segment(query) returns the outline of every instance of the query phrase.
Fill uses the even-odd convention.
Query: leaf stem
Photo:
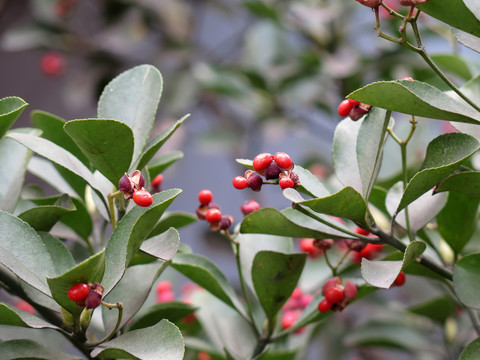
[[[118,316],[116,324],[114,328],[111,333],[106,336],[102,339],[96,342],[89,343],[85,343],[86,348],[87,347],[94,347],[99,345],[107,341],[113,337],[118,330],[120,326],[122,320],[123,314],[123,303],[119,302],[115,304],[107,303],[103,301],[101,303],[102,305],[107,307],[111,310],[113,308],[117,308],[118,310]]]

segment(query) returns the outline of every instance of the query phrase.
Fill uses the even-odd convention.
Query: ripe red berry
[[[213,208],[211,209],[210,209],[206,212],[205,217],[206,220],[211,223],[215,223],[219,222],[222,218],[222,214],[220,210],[218,209]]]
[[[134,192],[133,197],[134,202],[138,205],[143,207],[147,207],[153,204],[153,198],[152,196],[148,191],[144,190],[139,190]]]
[[[49,76],[59,76],[63,74],[66,66],[64,56],[60,53],[51,51],[47,53],[41,58],[40,63],[40,67],[43,73]]]
[[[171,282],[167,280],[163,280],[165,281],[161,281],[157,283],[156,290],[157,294],[164,293],[162,292],[172,291],[172,289],[173,287]]]
[[[208,205],[213,199],[213,195],[211,191],[206,189],[199,192],[198,197],[199,202],[203,205]]]
[[[332,287],[325,291],[325,299],[329,302],[333,304],[335,304],[341,302],[344,298],[344,291],[337,287]]]
[[[235,188],[240,190],[244,189],[248,187],[248,180],[244,177],[240,176],[236,176],[233,180],[232,183]]]
[[[294,188],[294,181],[288,177],[282,177],[279,181],[279,186],[282,188],[280,189]]]
[[[198,358],[198,360],[210,360],[211,358],[211,357],[208,353],[204,352],[199,352],[197,356]]]
[[[353,106],[348,99],[346,100],[344,100],[339,104],[338,109],[338,114],[343,117],[344,117],[348,116]]]
[[[333,304],[328,301],[327,299],[323,299],[318,305],[318,310],[323,313],[329,311],[332,307]]]
[[[395,278],[394,285],[397,286],[401,286],[405,284],[406,280],[406,276],[404,272],[400,272],[396,279]]]
[[[260,206],[256,201],[252,200],[248,200],[243,203],[241,207],[241,210],[244,215],[247,215],[256,210],[260,209]]]
[[[277,152],[274,157],[274,161],[284,170],[290,170],[292,167],[293,169],[293,163],[289,155],[283,152]]]
[[[159,303],[170,302],[175,300],[175,295],[172,291],[168,290],[170,291],[160,292],[162,293],[157,293],[157,302]]]
[[[358,290],[356,286],[351,280],[347,280],[344,287],[344,295],[347,300],[352,300],[357,296]]]
[[[289,310],[284,312],[281,321],[282,329],[287,329],[293,326],[300,315],[301,314],[301,310]]]
[[[323,252],[323,251],[314,246],[314,239],[312,238],[302,238],[299,245],[301,251],[306,252],[308,253],[311,258],[316,258],[320,256]]]
[[[72,285],[69,289],[67,293],[68,298],[73,301],[75,301],[75,302],[84,300],[87,296],[89,292],[89,286],[85,283],[78,283],[73,285]]]
[[[164,178],[163,175],[164,174],[159,174],[151,181],[151,185],[155,187],[161,185],[161,182],[162,184]]]
[[[269,153],[261,153],[256,156],[253,161],[253,167],[255,171],[260,172],[261,172],[267,168],[273,160],[275,158]]]
[[[360,102],[352,99],[347,99],[348,101],[352,106],[353,107],[355,106],[360,105]]]
[[[326,282],[323,286],[322,289],[322,295],[326,296],[325,295],[326,291],[331,288],[341,284],[342,281],[341,281],[340,277],[336,276],[336,277],[331,278],[328,280]]]
[[[371,233],[370,232],[359,227],[357,227],[355,231],[356,233],[362,235],[367,236]]]

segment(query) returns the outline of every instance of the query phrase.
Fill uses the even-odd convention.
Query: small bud
[[[220,231],[221,230],[226,230],[232,225],[233,219],[232,217],[228,215],[224,215],[219,222]]]
[[[92,315],[92,311],[91,311],[86,308],[84,308],[80,316],[80,322],[82,329],[86,329],[89,327],[91,320]]]
[[[98,283],[96,283],[90,286],[90,290],[85,300],[85,308],[88,309],[94,309],[98,307],[101,303],[104,290],[103,286]]]
[[[358,106],[356,106],[352,108],[349,114],[349,116],[352,121],[356,121],[363,117],[363,116],[368,112]]]
[[[318,248],[324,251],[330,249],[332,246],[334,242],[333,239],[316,239],[313,241],[313,245]]]
[[[248,184],[249,186],[252,190],[257,192],[260,191],[263,183],[263,180],[259,174],[253,173],[248,178]]]

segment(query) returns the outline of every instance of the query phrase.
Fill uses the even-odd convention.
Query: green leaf
[[[151,326],[157,323],[161,320],[166,319],[172,322],[177,322],[181,320],[187,316],[195,312],[196,307],[186,303],[178,301],[169,302],[156,304],[150,307],[147,312],[140,317],[135,321],[132,324],[129,328],[129,330],[134,330]]]
[[[480,37],[480,20],[474,15],[479,13],[478,4],[475,0],[451,0],[447,1],[441,0],[431,0],[426,3],[417,6],[420,10],[441,21],[455,28],[457,28],[470,34]]]
[[[153,204],[149,207],[134,206],[118,223],[110,239],[106,248],[106,262],[105,275],[102,281],[105,290],[105,294],[108,294],[122,277],[128,265],[134,256],[139,250],[142,243],[147,237],[155,224],[175,198],[180,194],[181,190],[177,189],[170,189],[153,195]]]
[[[452,29],[452,32],[457,40],[462,44],[467,47],[479,53],[480,53],[480,45],[478,41],[478,37],[465,32],[457,29]]]
[[[469,241],[477,228],[477,211],[480,201],[480,199],[472,198],[464,194],[453,192],[448,193],[448,200],[446,205],[437,216],[437,222],[438,230],[445,241],[447,242],[454,252],[458,254]]]
[[[97,171],[98,170],[115,185],[128,169],[132,160],[134,144],[134,136],[132,130],[126,125],[119,121],[104,119],[83,119],[68,121],[64,126],[65,132],[69,135],[82,151]]]
[[[59,349],[41,345],[34,341],[25,339],[16,339],[14,340],[5,341],[0,343],[0,352],[2,355],[2,360],[27,359],[66,360],[81,360],[82,358],[59,351]]]
[[[53,226],[65,215],[76,210],[76,209],[72,201],[68,195],[65,194],[57,200],[54,205],[47,205],[35,207],[25,211],[18,215],[18,217],[27,223],[37,231],[50,231]]]
[[[476,360],[478,359],[478,355],[480,352],[480,338],[478,338],[468,344],[462,352],[458,360]]]
[[[174,163],[179,160],[183,158],[184,156],[183,152],[179,151],[170,151],[172,152],[167,152],[157,156],[148,164],[147,169],[150,178],[153,179],[157,175],[161,173]]]
[[[172,212],[166,212],[159,221],[152,231],[150,232],[149,237],[157,235],[162,233],[172,227],[176,229],[186,226],[193,223],[199,219],[195,215],[184,212],[174,211]]]
[[[252,266],[252,279],[255,290],[261,304],[270,322],[274,318],[283,305],[290,296],[295,288],[301,274],[307,258],[307,254],[286,254],[270,251],[259,251],[254,258]]]
[[[469,80],[473,77],[470,69],[466,61],[457,55],[449,54],[439,54],[437,55],[432,55],[432,59],[436,62],[439,67],[452,73],[460,77],[465,80]]]
[[[163,320],[154,326],[125,333],[114,339],[104,343],[99,346],[92,351],[91,356],[94,357],[141,360],[182,360],[185,352],[182,334],[176,326],[167,320]]]
[[[46,247],[37,232],[27,224],[18,218],[6,212],[0,211],[0,252],[0,262],[21,279],[50,297],[50,291],[45,277],[55,275],[56,271],[51,257]]]
[[[276,22],[279,21],[279,16],[275,8],[260,1],[244,1],[243,4],[251,13],[259,17],[268,19],[272,20]]]
[[[9,305],[4,303],[0,302],[0,325],[7,325],[23,327],[38,329],[58,329],[58,327],[36,316],[25,311],[20,310]]]
[[[122,327],[134,316],[143,305],[150,293],[153,285],[158,277],[164,271],[165,265],[161,263],[157,262],[152,264],[132,266],[127,269],[122,279],[109,294],[105,297],[105,301],[111,303],[122,302],[124,307],[122,319],[120,327]],[[110,333],[114,328],[116,324],[118,316],[118,311],[102,308],[102,315],[106,334]],[[155,325],[153,323],[146,326]]]
[[[455,292],[462,303],[469,307],[476,309],[480,309],[480,288],[477,286],[480,281],[480,273],[478,270],[480,267],[480,253],[467,255],[460,259],[455,265],[453,273],[453,280]]]
[[[134,146],[133,159],[137,159],[141,154],[148,139],[155,119],[155,116],[162,92],[163,82],[160,72],[154,67],[150,65],[140,65],[124,72],[111,81],[105,88],[99,100],[98,107],[98,118],[111,119],[120,121],[126,124],[133,130],[134,138]]]
[[[140,156],[138,160],[136,160],[132,166],[131,170],[134,170],[134,168],[143,169],[155,155],[163,145],[176,131],[190,115],[189,113],[167,129],[162,132],[151,141],[146,146],[144,150]]]
[[[15,141],[7,137],[0,138],[0,177],[2,180],[2,186],[0,186],[0,210],[11,212],[13,212],[19,198],[24,181],[27,165],[32,155],[32,152]],[[26,132],[39,135],[38,130],[32,129],[25,129],[21,130],[17,129],[13,132]]]
[[[38,234],[41,238],[46,249],[50,255],[52,262],[53,266],[55,269],[55,275],[59,275],[64,273],[75,266],[75,262],[72,255],[69,250],[61,240],[50,234],[46,232],[39,232]]]
[[[413,241],[408,245],[403,257],[403,261],[371,261],[365,258],[362,259],[361,268],[362,277],[367,283],[373,286],[386,289],[390,288],[401,271],[406,268],[411,264],[415,262],[416,258],[420,256],[425,251],[426,247],[425,243],[421,241]]]
[[[361,194],[351,187],[348,186],[336,193],[327,197],[308,200],[303,200],[294,189],[286,189],[283,193],[285,197],[296,204],[305,206],[316,212],[336,217],[346,218],[361,224],[365,223],[365,218],[367,210],[366,204]]]
[[[307,194],[313,197],[324,197],[330,195],[330,193],[324,186],[319,179],[308,170],[298,165],[295,165],[293,171],[299,176],[300,184],[299,191]]]
[[[172,267],[190,279],[234,309],[242,309],[238,307],[239,303],[234,290],[228,282],[227,278],[225,276],[217,266],[207,258],[203,256],[195,254],[177,253],[173,259],[171,265]]]
[[[434,192],[436,193],[448,191],[452,191],[460,193],[472,198],[480,199],[480,172],[474,171],[469,171],[467,172],[462,172],[457,174],[453,174],[448,177],[435,188]]]
[[[0,139],[4,136],[8,129],[10,128],[20,115],[28,104],[25,101],[18,97],[7,97],[0,99]]]
[[[451,173],[480,148],[480,142],[475,138],[469,135],[460,133],[447,133],[439,136],[431,141],[428,146],[425,159],[420,170],[408,183],[397,209],[397,213],[420,196],[432,188]]]
[[[167,261],[171,260],[176,253],[179,247],[180,243],[180,238],[177,230],[172,227],[163,233],[150,238],[142,243],[140,250],[150,255],[162,260]]]
[[[447,297],[437,297],[416,305],[409,308],[408,311],[412,313],[430,318],[432,320],[441,324],[444,324],[447,319],[455,313],[456,308],[455,303],[451,298]]]
[[[77,304],[68,298],[67,293],[71,286],[77,283],[90,283],[100,282],[104,273],[105,267],[105,250],[102,251],[90,257],[67,271],[60,276],[47,278],[48,285],[51,291],[52,296],[57,303],[74,315],[80,314],[83,308],[76,305]]]
[[[370,105],[390,110],[422,117],[459,122],[478,124],[480,120],[479,114],[469,105],[462,100],[457,99],[450,95],[426,83],[417,81],[399,80],[394,81],[383,81],[370,84],[348,95],[348,97]]]
[[[241,223],[240,230],[241,233],[254,233],[276,235],[283,236],[317,238],[321,239],[330,238],[344,238],[345,234],[329,227],[296,210],[288,208],[280,212],[276,209],[272,208],[262,208],[246,216]],[[320,214],[316,215],[320,217],[324,215]]]

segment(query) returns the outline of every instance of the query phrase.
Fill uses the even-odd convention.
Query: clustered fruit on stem
[[[248,187],[256,192],[260,191],[263,184],[278,184],[282,189],[291,188],[297,188],[300,184],[298,174],[292,171],[294,164],[289,155],[283,152],[278,152],[274,155],[267,153],[262,153],[257,155],[254,159],[252,165],[255,171],[247,170],[243,176],[238,176],[233,179],[232,184],[237,189],[244,189]],[[274,182],[270,182],[267,180],[274,180]],[[264,176],[266,181],[263,180],[262,176]]]
[[[153,198],[150,192],[144,189],[145,184],[145,180],[143,176],[139,170],[135,170],[130,177],[129,173],[125,173],[119,181],[119,189],[124,195],[125,200],[133,198],[133,201],[138,205],[144,207],[150,206],[153,202]]]
[[[360,102],[352,99],[346,99],[341,102],[338,107],[338,114],[343,117],[350,117],[351,120],[356,121],[363,117],[367,113],[371,110],[372,106]]]
[[[322,294],[325,298],[318,304],[318,310],[323,313],[330,310],[337,311],[341,311],[348,305],[349,301],[353,300],[357,295],[358,290],[355,284],[351,280],[347,280],[343,286],[342,281],[340,277],[336,276],[328,280],[327,281],[322,288]]]
[[[205,220],[210,223],[210,230],[215,231],[224,230],[228,230],[233,222],[233,217],[229,215],[223,215],[218,205],[212,202],[213,198],[213,195],[211,191],[206,188],[198,193],[198,199],[200,203],[196,210],[196,214],[199,219]]]
[[[76,303],[80,307],[84,307],[87,309],[94,309],[98,307],[101,303],[104,290],[103,286],[98,283],[77,283],[70,287],[67,293],[68,298]]]

